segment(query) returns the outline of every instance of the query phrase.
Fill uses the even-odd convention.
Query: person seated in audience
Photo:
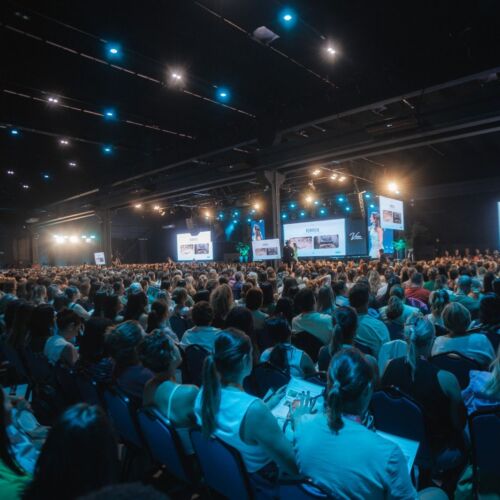
[[[468,387],[462,391],[462,396],[467,409],[468,414],[471,414],[478,410],[493,407],[500,406],[500,345],[497,350],[497,354],[495,359],[490,366],[490,371],[484,371],[472,370],[469,372],[470,380]]]
[[[273,312],[273,317],[280,316],[285,318],[290,326],[291,326],[294,315],[294,305],[292,300],[286,297],[282,297],[276,302],[276,306]]]
[[[146,384],[144,388],[143,401],[144,406],[154,406],[173,425],[177,427],[185,449],[192,452],[187,429],[195,426],[194,403],[199,389],[193,385],[176,383],[176,372],[182,361],[180,351],[170,338],[163,331],[157,330],[147,335],[141,343],[138,349],[143,365],[155,375]]]
[[[405,290],[405,297],[408,299],[412,298],[421,301],[424,305],[428,304],[430,294],[429,290],[423,287],[423,275],[418,272],[414,272],[411,278],[410,284]]]
[[[486,335],[492,344],[495,351],[500,344],[500,296],[493,293],[488,293],[483,296],[480,302],[479,317],[473,324],[471,328]]]
[[[141,364],[138,354],[137,349],[144,337],[145,333],[139,322],[128,320],[114,327],[108,334],[106,338],[106,344],[114,363],[113,378],[119,388],[136,401],[142,400],[144,385],[153,377],[153,373],[147,368]]]
[[[195,402],[195,415],[205,437],[213,435],[238,450],[255,489],[271,489],[279,470],[294,475],[297,471],[292,445],[287,441],[270,409],[280,401],[284,391],[278,391],[267,403],[245,392],[242,385],[245,378],[252,372],[252,344],[248,336],[236,329],[221,331],[216,338],[214,346],[214,353],[206,358],[203,370],[203,384]]]
[[[355,340],[364,346],[369,348],[374,356],[377,357],[381,346],[385,343],[390,341],[390,334],[385,324],[381,321],[368,314],[369,294],[369,286],[363,283],[358,283],[351,288],[349,295],[350,304],[356,311],[358,315],[358,327],[357,325]]]
[[[489,364],[494,359],[495,355],[492,345],[487,336],[479,333],[470,333],[467,331],[471,321],[471,317],[469,312],[464,306],[457,302],[452,302],[444,308],[442,316],[444,325],[448,332],[447,334],[437,337],[432,348],[432,355],[435,355],[448,352],[456,352],[462,355],[475,360],[483,367]]]
[[[392,359],[386,367],[382,377],[382,386],[396,386],[404,393],[410,396],[421,405],[424,415],[425,423],[431,446],[436,452],[453,443],[459,442],[461,433],[465,425],[465,411],[458,381],[452,373],[439,369],[429,361],[435,337],[435,327],[427,318],[416,314],[408,320],[405,326],[405,333],[407,340],[407,356],[400,358]]]
[[[261,355],[260,362],[268,362],[284,371],[291,376],[301,378],[315,373],[314,364],[308,354],[292,345],[291,340],[292,333],[286,318],[275,316],[266,320],[265,325],[265,329],[274,346],[265,350]]]
[[[444,290],[436,290],[431,293],[429,300],[429,304],[431,309],[431,313],[426,316],[435,326],[443,327],[444,329],[444,324],[442,316],[443,311],[445,307],[450,301],[448,293]]]
[[[81,317],[72,310],[67,309],[63,309],[57,316],[56,322],[57,326],[57,333],[48,338],[44,347],[44,353],[50,364],[55,365],[60,361],[70,367],[74,365],[78,359],[78,351],[75,346],[74,342],[81,330],[83,321]]]
[[[91,406],[82,403],[73,406],[64,411],[50,431],[41,451],[36,467],[33,479],[28,486],[23,496],[23,500],[41,500],[54,499],[75,500],[85,494],[118,481],[119,473],[118,448],[114,432],[103,410],[96,406]]]
[[[331,286],[322,286],[318,292],[318,297],[316,307],[317,311],[322,314],[326,314],[332,316],[334,311],[334,295]]]
[[[254,330],[256,331],[263,330],[265,322],[269,315],[260,310],[263,304],[263,294],[260,288],[254,287],[248,291],[245,296],[245,305],[251,312],[253,319]]]
[[[110,382],[113,369],[113,363],[110,357],[106,353],[105,344],[105,337],[106,331],[112,327],[113,323],[110,319],[104,318],[96,318],[92,317],[85,323],[83,334],[79,336],[78,340],[79,350],[79,358],[75,365],[75,369],[82,372],[95,381],[105,383]]]
[[[118,295],[114,294],[107,294],[104,300],[103,309],[103,314],[104,318],[111,320],[115,324],[120,323],[124,319],[121,313],[123,309],[123,306]]]
[[[466,275],[462,275],[458,278],[457,285],[457,290],[452,300],[464,306],[468,310],[470,314],[472,319],[476,319],[478,317],[479,309],[479,300],[471,296],[472,286],[472,280],[470,276]]]
[[[194,305],[191,311],[191,318],[194,325],[193,327],[185,331],[180,342],[180,346],[184,349],[191,345],[197,345],[213,353],[213,346],[216,334],[221,331],[211,325],[213,318],[213,311],[209,303],[205,301],[200,301]]]
[[[404,325],[408,318],[413,314],[419,312],[419,308],[411,306],[405,303],[405,296],[404,291],[402,287],[396,284],[391,287],[389,293],[388,300],[386,305],[380,308],[379,312],[381,320],[386,321],[389,319],[387,315],[388,306],[390,301],[392,297],[396,297],[401,301],[402,307],[402,313],[398,316],[394,316],[394,308],[392,311],[392,317],[391,321]],[[393,307],[395,304],[393,301]],[[398,307],[399,309],[399,302]]]
[[[70,286],[65,289],[64,294],[66,298],[67,302],[67,308],[73,311],[85,321],[90,318],[90,313],[83,307],[77,302],[80,298],[80,292],[78,288]]]
[[[30,319],[28,339],[28,346],[31,351],[35,353],[43,352],[46,341],[53,335],[55,328],[55,311],[53,307],[47,304],[39,304],[34,310]]]
[[[149,333],[155,330],[159,329],[163,331],[167,335],[176,343],[179,343],[179,340],[176,334],[172,330],[168,318],[169,313],[168,306],[166,302],[162,300],[155,300],[151,305],[150,311],[148,315],[147,325],[146,332]]]
[[[292,332],[296,333],[304,331],[312,335],[325,345],[330,342],[333,332],[332,317],[327,314],[322,314],[315,311],[315,298],[313,290],[309,288],[303,288],[297,292],[294,302],[299,314],[292,319]]]
[[[249,290],[253,288],[253,284],[247,281],[242,285],[242,286],[239,300],[236,301],[237,305],[245,307],[245,305],[246,299],[245,301],[246,294]]]
[[[31,479],[30,475],[20,466],[15,456],[10,438],[7,430],[12,422],[12,405],[2,386],[0,386],[0,495],[2,499],[9,500],[16,500],[20,499],[24,490]]]
[[[335,300],[334,298],[334,303],[335,307],[343,307],[349,305],[349,300],[348,296],[350,287],[348,287],[345,281],[340,280],[333,283],[332,286],[334,294]]]
[[[440,490],[434,489],[417,493],[412,484],[405,458],[399,446],[366,427],[367,413],[373,390],[373,371],[361,352],[356,349],[349,348],[339,352],[333,357],[328,370],[328,379],[325,398],[325,411],[310,412],[310,404],[307,399],[298,406],[292,414],[297,462],[301,474],[311,478],[317,484],[328,489],[334,498],[357,500],[395,498],[408,499],[423,498],[447,498]]]
[[[225,328],[225,322],[226,318],[234,304],[233,303],[233,298],[231,288],[226,284],[221,284],[212,291],[210,298],[210,304],[212,308],[214,317],[212,321],[212,326],[220,329]]]
[[[234,300],[237,301],[240,299],[241,292],[243,285],[243,278],[244,278],[243,274],[239,271],[234,274],[234,281],[231,286],[233,294]]]
[[[147,310],[148,302],[147,295],[141,290],[143,289],[138,290],[136,288],[129,291],[127,303],[123,311],[123,317],[124,321],[138,321],[143,329],[147,328]]]

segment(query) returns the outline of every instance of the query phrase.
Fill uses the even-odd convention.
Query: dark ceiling
[[[496,0],[465,2],[432,0],[415,2],[342,0],[297,0],[286,3],[299,16],[295,27],[286,29],[278,22],[285,3],[269,0],[185,0],[27,1],[14,2],[4,0],[1,7],[0,134],[0,208],[37,207],[190,157],[258,138],[262,149],[275,132],[314,119],[495,67],[499,63],[500,33],[500,6]],[[439,182],[471,164],[481,164],[468,172],[467,177],[495,175],[498,137],[493,135],[458,146],[456,141],[387,157],[385,161],[419,172],[415,178],[422,184]],[[281,36],[268,47],[247,36],[259,26],[266,26]],[[216,88],[222,86],[228,89],[232,98],[225,106],[215,101]],[[107,60],[108,42],[119,44],[121,58]],[[183,72],[183,87],[172,87],[169,75],[174,71]],[[324,48],[331,43],[339,53],[330,60]],[[113,108],[116,119],[106,121],[101,114]],[[112,146],[112,154],[103,154],[103,145]],[[59,99],[57,104],[47,102],[50,96]],[[68,146],[60,145],[60,139],[68,139]],[[11,135],[13,127],[20,133]]]

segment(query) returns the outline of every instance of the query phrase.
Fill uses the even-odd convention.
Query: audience
[[[78,351],[73,343],[81,330],[82,326],[82,319],[74,311],[67,309],[63,309],[57,316],[56,325],[57,323],[57,333],[48,338],[44,347],[44,353],[50,363],[54,365],[60,361],[71,367],[75,364],[78,358]]]
[[[216,334],[221,330],[212,326],[211,325],[214,316],[213,311],[209,303],[205,301],[200,301],[193,306],[191,313],[191,318],[194,325],[193,327],[185,331],[180,342],[180,346],[184,349],[190,345],[197,345],[211,352],[213,351],[213,346]]]

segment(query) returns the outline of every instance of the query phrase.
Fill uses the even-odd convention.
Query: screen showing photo
[[[184,233],[177,234],[177,261],[206,261],[213,260],[213,245],[211,239],[211,231],[203,231],[196,234]]]
[[[379,206],[381,218],[380,224],[382,229],[404,230],[404,214],[403,203],[402,201],[380,196],[379,199]]]
[[[272,260],[281,258],[281,248],[279,239],[267,239],[269,240],[252,241],[253,259],[255,261]]]
[[[299,258],[304,257],[315,257],[342,256],[346,255],[345,219],[329,219],[331,220],[311,221],[300,223],[285,224],[283,227],[285,241],[289,240],[292,243],[297,246],[297,255]]]

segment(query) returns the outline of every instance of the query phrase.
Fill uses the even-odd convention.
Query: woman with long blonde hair
[[[225,326],[225,320],[234,303],[232,291],[228,284],[221,284],[211,292],[210,303],[214,313],[214,318],[212,322],[212,326],[223,329]]]

